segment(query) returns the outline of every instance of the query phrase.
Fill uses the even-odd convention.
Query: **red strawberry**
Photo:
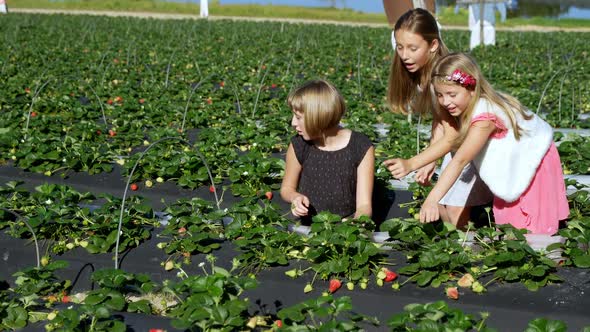
[[[166,332],[165,330],[156,328],[153,328],[149,329],[149,332]]]
[[[184,227],[182,227],[178,229],[178,233],[182,235],[185,233],[186,233],[186,228]]]
[[[209,99],[208,97],[206,101],[207,103],[208,104],[212,104],[212,100],[209,96]]]
[[[272,200],[273,196],[273,193],[271,191],[267,191],[265,194],[265,195],[268,200]]]
[[[451,299],[456,300],[459,298],[459,295],[457,287],[450,287],[446,289],[446,293],[447,297]]]
[[[97,135],[101,135],[102,133],[102,132],[99,128],[97,131],[96,129],[96,133]]]
[[[385,282],[390,282],[394,280],[398,277],[397,273],[394,272],[387,269],[384,269],[385,273],[386,273],[386,277],[384,279]]]
[[[25,91],[27,94],[31,92],[30,88],[25,88]]]
[[[107,101],[107,104],[112,105],[113,104],[113,100],[109,98]]]
[[[115,131],[112,129],[110,129],[109,132],[109,136],[113,137],[116,136],[116,131]]]
[[[215,188],[212,184],[209,188],[209,190],[211,193],[215,193]]]
[[[271,88],[274,89],[278,86],[277,85],[273,83],[272,85],[271,83]]]
[[[284,325],[283,324],[281,320],[277,320],[276,319],[275,324],[278,328],[280,328]]]
[[[130,185],[130,189],[133,191],[137,191],[138,189],[138,185],[134,183]]]
[[[30,113],[31,118],[32,117],[36,117],[37,116],[37,112],[34,111]]]
[[[340,280],[336,279],[331,279],[329,283],[329,292],[332,293],[336,292],[341,286],[342,284]]]
[[[224,87],[225,85],[225,83],[226,82],[222,81],[219,83],[220,87]]]
[[[116,96],[114,100],[115,102],[120,103],[123,101],[123,98],[119,96]]]
[[[70,299],[68,295],[64,295],[61,300],[62,303],[69,303],[70,301]]]
[[[145,99],[144,98],[140,98],[142,99],[139,99],[139,103],[141,104],[145,103]]]

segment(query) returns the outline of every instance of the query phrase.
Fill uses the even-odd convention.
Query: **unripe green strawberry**
[[[49,320],[50,321],[55,319],[57,315],[57,312],[55,311],[50,312],[47,316],[47,320]]]
[[[174,265],[173,261],[167,261],[164,266],[165,270],[169,271],[170,269],[171,271],[174,267]]]
[[[485,291],[485,287],[478,281],[474,281],[471,286],[472,291],[474,291],[476,293],[481,293]]]
[[[291,269],[293,270],[286,271],[285,274],[290,277],[292,278],[296,278],[297,276],[297,270],[295,269]]]
[[[49,257],[47,256],[43,256],[40,260],[40,262],[41,266],[45,266],[49,264]]]
[[[348,290],[352,291],[352,289],[353,291],[355,286],[353,282],[348,282],[346,285]]]

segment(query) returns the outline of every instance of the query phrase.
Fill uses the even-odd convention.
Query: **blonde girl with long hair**
[[[330,83],[324,80],[314,80],[305,83],[291,92],[287,100],[293,114],[291,124],[297,133],[292,138],[287,151],[285,172],[280,191],[282,199],[291,204],[291,211],[293,215],[300,218],[304,224],[310,223],[310,218],[322,211],[328,211],[344,218],[366,216],[372,216],[372,197],[374,178],[374,148],[369,138],[365,135],[339,126],[346,109],[344,99],[336,88]]]
[[[512,224],[515,228],[527,229],[530,233],[551,235],[557,232],[560,220],[568,218],[569,211],[560,159],[553,140],[553,130],[544,120],[524,107],[514,97],[494,90],[484,77],[474,60],[466,54],[454,53],[441,58],[433,69],[430,88],[437,99],[440,112],[449,114],[458,120],[460,133],[455,142],[457,151],[423,204],[419,218],[423,222],[431,222],[439,219],[438,202],[453,184],[466,164],[473,162],[483,180],[494,194],[493,211],[496,224]]]
[[[447,114],[438,112],[434,106],[436,102],[427,87],[430,81],[430,75],[434,62],[442,56],[448,54],[448,50],[441,38],[436,19],[426,10],[418,8],[408,11],[399,18],[394,27],[396,46],[395,54],[391,64],[387,97],[390,108],[393,112],[405,114],[415,113],[432,115],[432,133],[430,145],[426,150],[410,159],[393,158],[383,162],[394,178],[402,178],[416,169],[415,180],[422,185],[429,185],[436,167],[436,160],[444,156],[443,169],[451,159],[452,145],[458,134],[458,128],[455,120]],[[492,196],[485,184],[479,178],[473,166],[468,164],[458,181],[440,203],[440,214],[445,222],[449,222],[461,228],[468,222],[471,206],[483,205],[491,201]]]

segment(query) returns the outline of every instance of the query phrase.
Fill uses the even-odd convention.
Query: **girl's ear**
[[[430,47],[430,52],[433,53],[437,52],[439,48],[440,44],[438,39],[435,39],[431,42]]]

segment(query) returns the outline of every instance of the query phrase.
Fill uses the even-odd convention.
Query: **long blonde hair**
[[[474,94],[465,111],[459,117],[460,133],[455,143],[455,147],[460,146],[464,141],[467,134],[476,104],[480,98],[484,98],[500,107],[509,120],[514,130],[514,135],[517,140],[522,136],[522,130],[517,123],[516,116],[520,114],[525,120],[531,119],[533,115],[528,113],[527,109],[515,98],[507,94],[495,90],[491,85],[483,76],[479,67],[473,58],[466,54],[462,53],[452,53],[440,58],[435,64],[432,70],[430,89],[434,96],[434,83],[459,85],[459,83],[449,80],[452,73],[457,69],[464,73],[472,76],[476,81],[475,85],[467,89],[473,89]],[[444,111],[442,105],[438,105],[438,112]]]
[[[437,39],[439,45],[436,52],[431,53],[425,65],[414,73],[409,72],[405,67],[400,57],[396,53],[393,58],[391,63],[389,77],[387,96],[387,100],[390,108],[393,112],[405,114],[414,111],[421,113],[431,112],[435,101],[426,88],[430,80],[431,67],[437,58],[448,53],[448,49],[441,39],[439,29],[436,20],[429,11],[420,8],[416,8],[408,11],[399,18],[395,24],[394,31],[403,30],[419,35],[430,45]],[[418,97],[417,86],[424,87],[422,92]]]

